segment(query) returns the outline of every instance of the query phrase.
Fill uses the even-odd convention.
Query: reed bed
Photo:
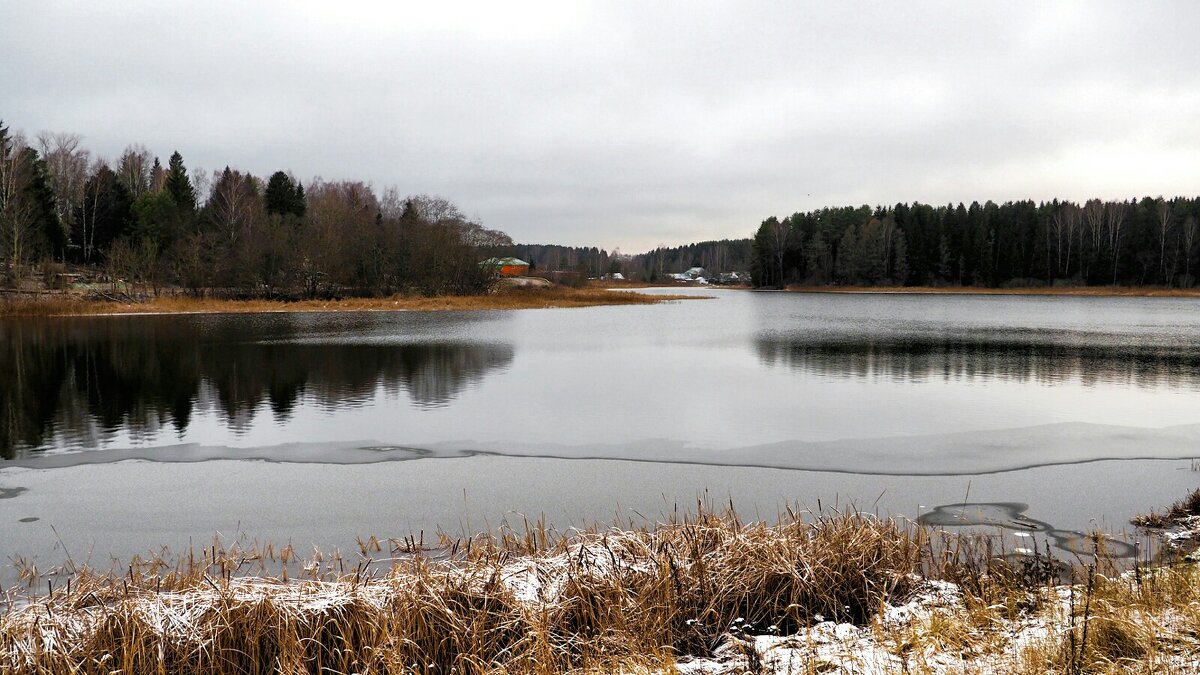
[[[240,300],[201,298],[185,295],[167,295],[136,302],[119,302],[90,299],[80,295],[58,294],[26,298],[0,298],[0,316],[66,316],[130,314],[316,312],[361,311],[454,311],[508,309],[562,308],[613,305],[644,305],[682,299],[698,299],[693,296],[616,292],[603,289],[554,287],[550,288],[512,288],[486,294],[457,296],[453,295],[437,296],[399,295],[382,298],[350,298],[327,300],[284,301],[280,300]]]
[[[899,523],[860,516],[822,518],[808,524],[798,517],[774,526],[740,523],[733,516],[703,515],[652,529],[588,531],[561,538],[541,526],[455,545],[443,560],[417,554],[393,562],[391,569],[377,577],[362,565],[344,574],[322,579],[242,578],[232,572],[243,564],[215,555],[187,568],[134,564],[125,575],[78,573],[69,588],[46,594],[0,618],[0,670],[14,673],[69,672],[176,672],[201,673],[348,672],[408,673],[561,672],[633,663],[662,665],[685,653],[709,654],[720,645],[732,624],[797,627],[820,615],[862,622],[887,598],[905,591],[921,558],[921,542]]]
[[[1061,584],[1062,564],[1037,554],[1016,563],[998,557],[990,537],[962,537],[859,513],[823,515],[789,513],[774,524],[743,522],[733,513],[702,512],[653,527],[597,528],[561,534],[539,522],[463,540],[360,542],[359,560],[349,569],[343,557],[317,554],[289,576],[294,550],[210,549],[197,558],[136,560],[119,574],[76,570],[65,587],[10,597],[10,609],[0,617],[0,673],[30,673],[549,673],[1088,672],[1193,672],[1200,621],[1200,578],[1193,567],[1158,566],[1131,574],[1099,560],[1072,568],[1073,583]],[[284,572],[264,576],[268,558],[284,564]]]

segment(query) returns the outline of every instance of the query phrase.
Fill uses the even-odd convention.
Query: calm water
[[[712,290],[718,299],[649,307],[610,307],[559,311],[111,317],[0,323],[0,378],[5,384],[0,450],[6,460],[55,453],[196,443],[213,446],[253,447],[293,442],[346,442],[463,450],[542,447],[547,452],[592,445],[607,456],[639,459],[638,444],[724,451],[765,444],[1003,429],[1067,422],[1153,427],[1200,423],[1200,305],[1192,300],[928,296],[760,294]],[[947,473],[973,469],[973,465],[943,467]],[[1045,460],[1055,461],[1054,448],[1045,448]]]
[[[10,534],[0,556],[46,545],[38,533],[73,526],[62,505],[99,515],[78,517],[79,537],[117,541],[134,552],[172,535],[204,536],[232,521],[254,536],[319,539],[331,530],[401,536],[397,528],[451,526],[464,518],[494,518],[516,507],[570,519],[607,519],[618,505],[690,503],[704,488],[741,497],[767,513],[790,501],[845,498],[912,515],[952,501],[1021,502],[1036,521],[1076,529],[1096,523],[1118,526],[1134,511],[1168,503],[1198,479],[1186,460],[1200,451],[1200,303],[1185,299],[791,294],[704,290],[716,298],[653,306],[500,312],[108,317],[0,322],[0,531]],[[283,464],[254,465],[259,483],[284,475],[311,487],[309,509],[330,512],[365,475],[392,477],[395,486],[461,496],[444,507],[396,503],[379,491],[356,495],[377,518],[297,529],[298,505],[266,492],[250,502],[217,499],[250,467],[245,461],[179,465],[180,461],[266,458]],[[214,497],[199,525],[173,510],[169,491],[156,505],[147,484],[155,471],[157,484],[198,482]],[[121,494],[107,494],[96,479],[143,491],[142,513],[159,524],[139,529],[121,520]],[[1057,495],[1065,476],[1087,477],[1076,500]],[[494,483],[507,486],[489,498],[465,503],[461,493],[490,494]],[[273,524],[253,525],[254,515],[280,510]],[[551,488],[585,477],[591,490]],[[631,492],[628,471],[652,482]],[[156,468],[124,459],[166,460]],[[1129,489],[1119,500],[1101,490]]]

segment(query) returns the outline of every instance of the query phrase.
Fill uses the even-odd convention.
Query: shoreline
[[[60,574],[32,569],[19,587],[6,589],[0,618],[1,668],[10,673],[66,672],[106,663],[137,672],[157,670],[216,673],[290,671],[315,662],[346,672],[612,672],[713,675],[749,672],[781,675],[817,665],[824,671],[878,673],[909,671],[944,673],[1110,672],[1114,665],[1143,672],[1191,672],[1199,665],[1193,629],[1200,565],[1168,559],[1138,559],[1136,574],[1104,555],[1105,537],[1087,534],[1098,548],[1092,560],[1059,558],[1010,543],[993,551],[987,533],[955,533],[867,514],[791,512],[774,521],[742,520],[732,508],[722,514],[703,506],[657,524],[595,525],[562,532],[542,519],[457,538],[442,533],[394,539],[359,538],[357,551],[306,554],[291,546],[213,540],[174,558],[165,550],[110,572],[71,565]]]
[[[1145,297],[1200,298],[1200,288],[1187,289],[1160,287],[1128,287],[1094,286],[1002,288],[957,286],[828,286],[790,285],[781,292],[797,293],[858,294],[933,295],[1005,295],[1091,297]]]
[[[43,299],[0,302],[0,317],[59,317],[145,315],[271,313],[416,311],[423,312],[572,308],[617,305],[649,305],[684,299],[704,299],[697,296],[670,294],[648,294],[631,291],[613,292],[607,289],[555,289],[514,289],[486,294],[455,296],[433,296],[394,295],[384,298],[348,298],[332,300],[238,300],[188,297],[184,296],[163,296],[140,302],[122,302],[106,300],[90,300],[81,296],[63,295]]]

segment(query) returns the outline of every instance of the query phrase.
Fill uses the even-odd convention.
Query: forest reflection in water
[[[64,319],[0,324],[0,381],[8,383],[0,399],[0,458],[24,456],[56,441],[72,446],[93,445],[119,431],[135,435],[171,426],[185,432],[197,409],[213,410],[231,430],[247,427],[263,402],[269,406],[277,424],[286,422],[301,403],[324,409],[339,409],[368,404],[380,393],[396,396],[406,393],[412,407],[443,407],[490,372],[508,367],[515,353],[511,343],[439,340],[433,328],[413,341],[375,334],[374,339],[332,340],[313,339],[311,331],[274,321],[269,332],[253,322],[233,317],[201,320],[185,317],[142,317],[134,319]],[[352,333],[369,336],[375,325]]]
[[[794,370],[829,376],[888,379],[905,382],[916,382],[985,379],[1053,384],[1076,380],[1084,385],[1117,384],[1151,387],[1165,386],[1192,390],[1200,389],[1200,346],[1192,344],[1080,343],[1069,335],[1035,332],[1027,334],[982,334],[974,337],[929,335],[818,335],[813,337],[760,334],[753,345],[760,362],[768,366],[785,366]]]

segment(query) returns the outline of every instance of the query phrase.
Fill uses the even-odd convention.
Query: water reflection
[[[1200,388],[1200,347],[1189,344],[1083,344],[1051,334],[1015,336],[982,335],[972,339],[955,336],[818,336],[813,338],[759,334],[753,344],[760,362],[770,366],[783,366],[815,374],[849,377],[877,377],[916,382],[935,380],[990,379],[1052,383],[1075,379],[1086,385],[1106,383]]]
[[[300,403],[330,410],[363,405],[380,395],[406,395],[414,407],[443,407],[490,372],[509,366],[515,350],[507,343],[437,341],[435,329],[418,341],[370,340],[296,342],[288,339],[311,336],[311,331],[276,321],[264,340],[263,327],[228,316],[215,327],[203,321],[177,317],[168,319],[104,320],[64,320],[0,324],[0,381],[0,457],[11,459],[42,447],[57,439],[73,446],[95,445],[119,430],[136,437],[171,426],[182,433],[198,410],[216,410],[228,429],[248,429],[256,410],[266,402],[278,422],[287,421]]]

